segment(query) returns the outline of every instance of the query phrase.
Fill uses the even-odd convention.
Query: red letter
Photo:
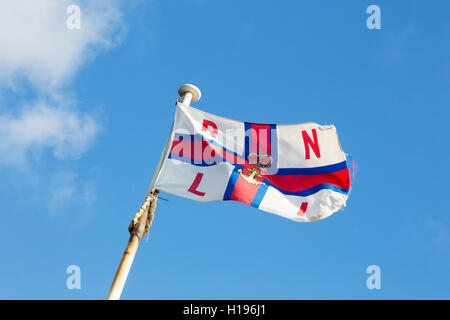
[[[216,137],[218,131],[218,127],[217,126],[214,122],[204,119],[203,122],[202,130],[205,131],[209,130],[212,137]]]
[[[302,202],[302,203],[299,210],[297,214],[300,216],[304,216],[304,215],[306,211],[308,206],[308,202]]]
[[[203,177],[203,173],[197,173],[196,177],[195,177],[194,181],[188,190],[190,192],[199,196],[204,196],[205,194],[205,192],[201,192],[197,190],[197,188],[199,185]]]
[[[303,131],[302,129],[302,135],[304,143],[305,149],[305,159],[310,159],[310,153],[309,146],[311,147],[317,158],[321,158],[318,141],[316,129],[312,129],[312,131],[314,142],[311,139],[304,129]]]

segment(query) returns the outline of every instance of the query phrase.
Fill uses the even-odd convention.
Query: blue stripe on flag
[[[232,170],[226,189],[223,198],[223,200],[229,200],[239,177],[241,175],[237,171],[239,167],[240,166],[236,166],[233,171]]]
[[[251,206],[258,208],[266,193],[268,189],[268,186],[263,184],[258,188],[258,190],[255,196],[252,201]]]
[[[251,123],[245,122],[244,121],[244,125],[245,133],[244,131],[245,138],[244,136],[245,141],[244,154],[244,160],[247,161],[248,161],[248,157],[250,153],[250,148],[251,130]]]
[[[330,173],[340,171],[346,169],[347,167],[346,161],[342,161],[342,162],[330,165],[318,167],[306,168],[281,168],[274,174],[279,175],[310,175]]]
[[[203,160],[191,158],[169,153],[168,158],[180,161],[191,164],[191,165],[200,166],[212,166],[220,164],[226,162],[226,161],[223,157],[219,156],[207,160]]]
[[[304,197],[309,196],[319,191],[324,189],[328,189],[336,192],[344,194],[348,194],[349,193],[349,189],[342,189],[336,186],[329,184],[320,184],[308,189],[301,190],[293,192],[286,191],[279,188],[269,182],[269,181],[265,180],[265,183],[270,186],[274,188],[283,194],[288,195],[300,196]]]

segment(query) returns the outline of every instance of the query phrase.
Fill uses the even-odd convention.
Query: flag
[[[162,157],[162,163],[153,188],[198,201],[214,201],[235,200],[274,214],[299,222],[309,222],[327,217],[345,206],[350,189],[350,174],[345,155],[340,145],[335,127],[331,125],[322,126],[312,122],[292,125],[264,124],[237,121],[211,114],[177,102],[177,106],[172,130]]]

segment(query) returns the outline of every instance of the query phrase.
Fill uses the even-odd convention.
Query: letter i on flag
[[[284,125],[274,124],[261,124],[237,121],[207,113],[177,101],[175,117],[171,133],[160,163],[160,169],[154,177],[153,188],[198,201],[214,201],[235,200],[265,211],[299,222],[309,222],[327,217],[345,206],[350,189],[350,174],[345,155],[340,145],[335,127],[331,125],[323,126],[313,123]]]

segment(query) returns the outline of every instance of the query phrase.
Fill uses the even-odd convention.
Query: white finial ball
[[[190,84],[183,84],[178,90],[180,97],[183,97],[185,93],[190,92],[192,95],[192,102],[194,102],[198,101],[201,97],[201,92],[199,88],[194,85]]]

